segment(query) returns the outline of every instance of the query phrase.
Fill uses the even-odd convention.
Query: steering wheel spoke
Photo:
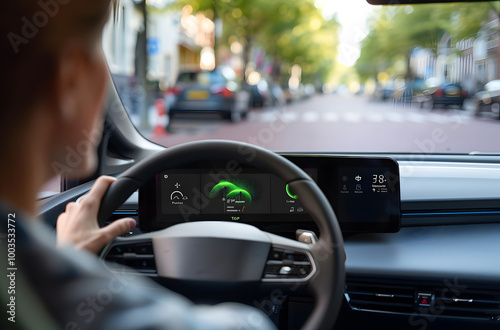
[[[267,234],[273,242],[266,263],[262,278],[262,282],[290,283],[294,284],[299,283],[303,284],[308,282],[314,275],[317,269],[313,256],[310,250],[311,245],[309,245],[271,234]]]

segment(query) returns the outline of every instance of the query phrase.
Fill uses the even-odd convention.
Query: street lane
[[[317,95],[309,99],[294,103],[279,109],[253,109],[246,120],[234,124],[216,117],[196,118],[174,118],[170,132],[163,136],[155,136],[148,132],[143,134],[153,141],[166,146],[202,139],[228,139],[251,143],[277,151],[360,152],[465,153],[474,151],[488,153],[500,152],[500,121],[486,115],[478,118],[473,116],[471,110],[449,109],[421,109],[417,106],[402,105],[389,102],[375,102],[360,96]]]

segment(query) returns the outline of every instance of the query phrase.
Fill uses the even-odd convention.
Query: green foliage
[[[252,47],[258,47],[264,50],[268,56],[289,65],[298,64],[302,66],[303,80],[310,81],[318,79],[324,80],[333,68],[333,59],[336,55],[338,23],[334,20],[326,20],[319,9],[314,4],[314,0],[193,0],[178,0],[175,5],[178,9],[186,5],[191,5],[194,11],[201,11],[210,18],[216,16],[222,20],[224,28],[223,35],[220,41],[227,43],[230,37],[235,37],[242,41],[246,47],[245,52],[249,52]]]
[[[458,4],[443,4],[400,6],[387,6],[376,12],[371,25],[371,33],[362,41],[361,55],[356,64],[356,70],[361,80],[365,80],[394,66],[397,61],[403,59],[407,61],[413,49],[417,47],[430,49],[436,54],[440,40],[447,32],[454,42],[468,38],[474,38],[492,11],[498,13],[498,3],[460,3]]]
[[[498,17],[500,13],[500,2],[496,1],[497,2],[487,2],[471,3],[458,7],[455,13],[454,23],[451,31],[456,40],[461,40],[471,38],[476,38],[479,31],[483,26],[484,22],[488,19],[490,15],[495,15]]]
[[[446,31],[449,27],[452,11],[450,5],[434,5],[396,6],[392,6],[384,7],[376,13],[371,27],[371,31],[362,44],[361,55],[356,64],[356,69],[361,79],[365,81],[368,77],[375,76],[377,72],[385,71],[397,61],[408,57],[412,50],[416,47],[428,48],[436,52],[438,43]]]

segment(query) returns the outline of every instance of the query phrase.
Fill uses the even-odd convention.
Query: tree
[[[467,38],[475,38],[490,14],[494,12],[498,16],[500,12],[500,7],[497,1],[490,3],[470,3],[450,4],[417,5],[409,6],[388,6],[379,10],[372,19],[371,32],[362,42],[361,55],[356,64],[356,69],[361,80],[365,80],[370,77],[393,66],[396,61],[405,59],[407,64],[405,76],[411,80],[413,76],[409,64],[410,57],[414,48],[419,47],[429,49],[436,55],[439,43],[445,33],[449,33],[454,43]]]
[[[367,76],[393,65],[395,61],[404,59],[406,63],[406,78],[410,80],[414,78],[410,68],[410,57],[413,50],[417,47],[431,49],[436,55],[439,41],[449,28],[453,10],[451,6],[446,4],[434,4],[432,5],[396,6],[384,7],[377,14],[372,24],[372,30],[362,44],[361,55],[356,67],[360,77],[367,79]],[[375,60],[371,66],[371,60]]]
[[[189,4],[194,10],[204,12],[207,17],[213,18],[215,14],[223,21],[224,31],[221,43],[228,43],[229,37],[235,37],[244,44],[243,61],[245,65],[250,61],[251,51],[254,47],[262,48],[270,58],[274,59],[275,65],[279,63],[299,64],[302,68],[303,78],[311,81],[319,76],[323,76],[332,69],[333,62],[329,60],[335,55],[337,43],[336,31],[339,24],[333,20],[325,20],[321,14],[321,10],[316,7],[313,0],[238,0],[234,1],[224,0],[178,0],[175,7],[179,8]]]
[[[470,4],[466,6],[459,7],[456,13],[456,21],[452,30],[456,41],[467,39],[475,39],[477,36],[480,30],[484,28],[484,24],[493,18],[500,19],[500,2],[497,1],[493,2],[486,2]],[[497,27],[496,34],[497,44],[500,44],[500,31]],[[500,63],[500,51],[497,47],[496,58],[497,63]],[[498,79],[500,76],[500,65],[497,65],[497,70],[496,75]]]
[[[485,21],[487,21],[488,17],[491,13],[495,14],[500,19],[500,6],[499,2],[480,2],[478,3],[462,5],[456,9],[455,14],[451,31],[456,40],[460,40],[472,38],[476,38],[478,33],[481,29]]]
[[[147,82],[147,69],[148,65],[147,44],[147,32],[148,20],[146,2],[146,0],[136,3],[137,6],[142,18],[142,29],[138,29],[135,52],[135,75],[137,79],[137,84],[141,90],[146,90]],[[139,127],[143,129],[149,127],[149,123],[147,107],[147,97],[139,97],[137,101],[139,102],[140,123]]]

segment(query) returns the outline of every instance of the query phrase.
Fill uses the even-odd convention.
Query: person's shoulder
[[[55,232],[39,221],[31,219],[26,214],[13,211],[15,223],[15,247],[14,264],[16,271],[24,280],[23,287],[17,290],[19,306],[25,306],[19,310],[18,318],[27,318],[35,312],[27,297],[35,297],[47,312],[55,323],[61,328],[88,329],[218,329],[274,329],[273,323],[258,309],[239,304],[222,304],[214,306],[195,305],[187,299],[163,287],[126,267],[106,264],[94,255],[71,247],[57,247]],[[1,217],[5,212],[5,208],[0,207]]]

